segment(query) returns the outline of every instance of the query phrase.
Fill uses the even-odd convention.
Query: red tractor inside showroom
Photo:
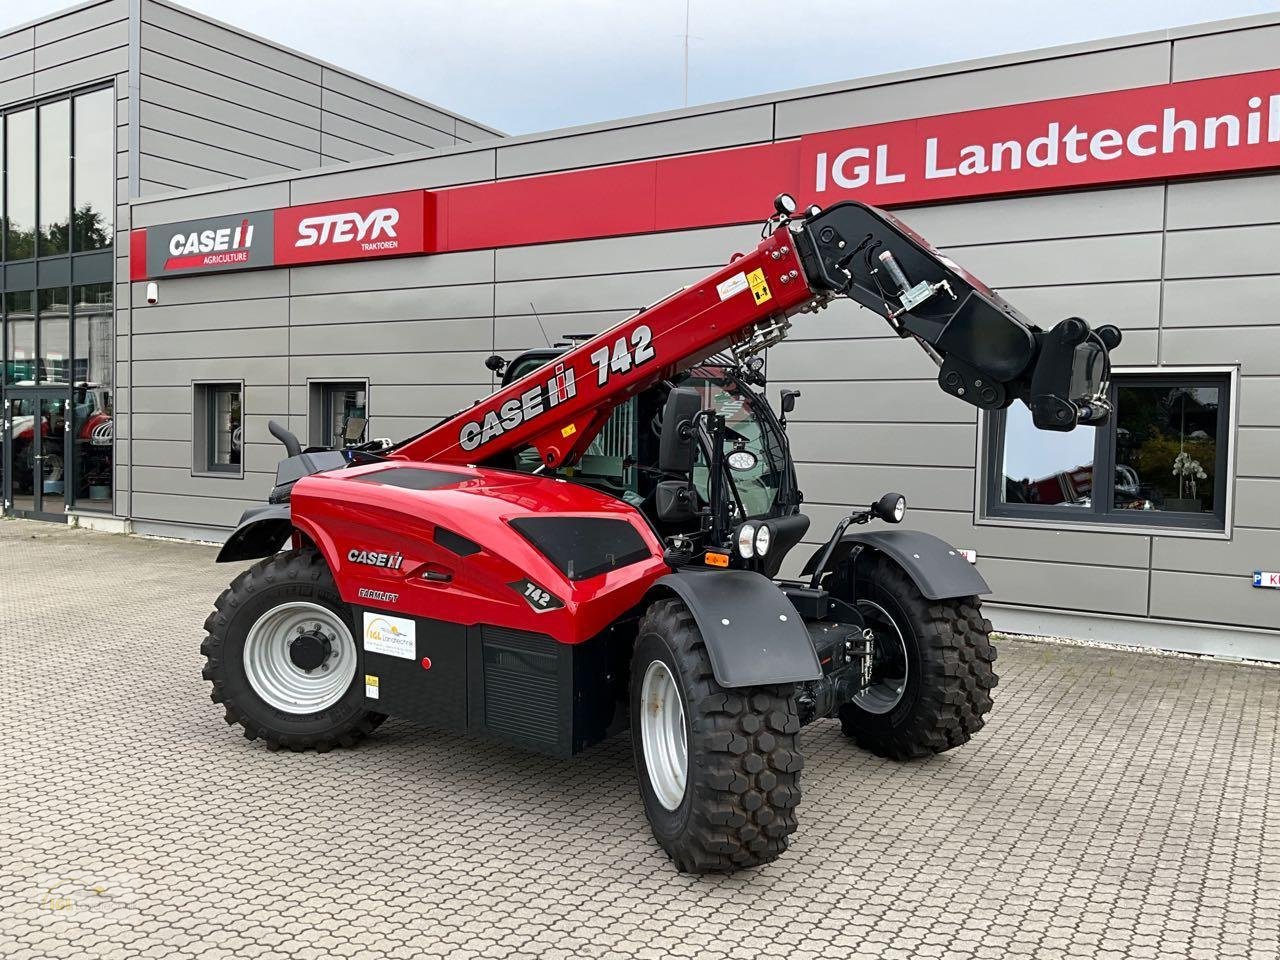
[[[1063,431],[1106,419],[1110,358],[1121,331],[1072,318],[1041,331],[990,289],[883,211],[855,202],[801,211],[783,194],[755,250],[598,335],[488,365],[506,373],[498,391],[411,439],[306,449],[277,423],[270,429],[288,448],[268,503],[248,510],[218,560],[256,560],[218,598],[202,648],[213,697],[249,738],[296,751],[354,745],[389,715],[569,757],[629,727],[643,804],[656,839],[681,871],[705,872],[753,866],[776,859],[797,827],[803,725],[833,717],[859,746],[904,761],[967,743],[991,709],[995,654],[979,601],[988,586],[959,550],[929,534],[900,529],[907,503],[894,492],[844,518],[790,579],[779,572],[809,528],[784,427],[799,393],[783,390],[777,414],[765,399],[764,350],[786,338],[794,319],[846,296],[877,313],[937,361],[941,389],[984,410],[1025,402],[1038,428]]]

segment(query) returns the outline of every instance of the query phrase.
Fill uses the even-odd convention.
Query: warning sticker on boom
[[[739,272],[718,284],[716,289],[719,295],[720,300],[724,301],[748,288],[747,276],[742,272]]]
[[[765,303],[771,299],[771,292],[762,269],[756,269],[749,274],[747,279],[756,304],[759,305]]]

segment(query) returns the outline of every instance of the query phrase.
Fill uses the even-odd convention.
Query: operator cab
[[[787,550],[798,542],[808,528],[808,518],[797,512],[801,500],[784,430],[762,392],[751,388],[731,365],[712,361],[696,367],[674,381],[665,381],[619,405],[576,465],[559,471],[555,475],[613,494],[641,510],[664,539],[697,531],[698,520],[665,518],[658,506],[657,487],[671,476],[651,465],[658,464],[664,409],[673,385],[697,390],[701,408],[724,418],[721,464],[729,524],[735,527],[749,520],[777,522],[778,542],[762,572],[774,575]],[[491,370],[502,369],[503,388],[560,357],[570,346],[528,349],[507,364],[489,364]],[[705,450],[696,443],[691,480],[700,509],[712,501],[711,467]],[[530,446],[494,464],[532,473],[544,466],[536,450]],[[742,559],[735,553],[732,559],[736,567]]]

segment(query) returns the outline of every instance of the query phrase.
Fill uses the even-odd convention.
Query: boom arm
[[[946,259],[894,218],[864,204],[844,203],[797,218],[781,213],[759,245],[699,283],[675,293],[419,435],[397,445],[387,455],[410,460],[476,464],[532,444],[548,468],[576,463],[618,403],[729,348],[741,357],[783,340],[794,314],[819,310],[837,296],[847,296],[885,316],[901,336],[915,337],[939,363],[942,388],[979,407],[998,408],[1023,398],[1041,428],[1065,430],[1104,418],[1108,353],[1121,339],[1113,326],[1094,331],[1082,320],[1069,319],[1047,334],[1035,327],[986,286]]]

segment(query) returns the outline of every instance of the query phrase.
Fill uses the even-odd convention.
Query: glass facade
[[[5,512],[56,517],[71,508],[110,510],[113,472],[113,258],[116,161],[114,89],[106,87],[0,111],[0,149],[4,162],[0,241],[0,357],[0,391],[10,427],[0,433],[3,462],[0,485]]]

